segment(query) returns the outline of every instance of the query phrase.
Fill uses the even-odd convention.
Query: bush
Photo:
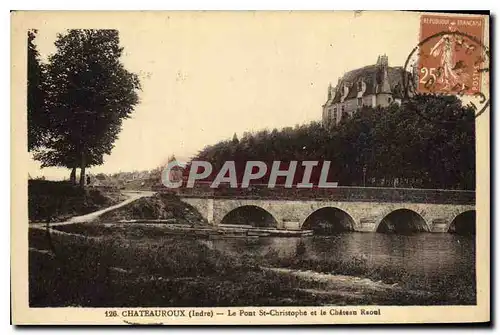
[[[108,195],[104,195],[100,190],[90,189],[84,189],[65,181],[28,180],[28,212],[30,221],[42,221],[63,220],[73,216],[86,214],[114,204],[118,202],[120,198],[116,193],[114,196]]]

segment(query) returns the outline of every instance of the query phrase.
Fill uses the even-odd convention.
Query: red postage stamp
[[[484,18],[479,17],[422,15],[420,21],[420,45],[418,67],[418,92],[423,93],[457,94],[474,95],[481,91],[482,76],[487,70],[489,58],[484,44],[483,46],[485,26]]]

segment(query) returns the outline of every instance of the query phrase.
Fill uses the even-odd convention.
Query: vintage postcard
[[[12,321],[19,325],[88,324],[133,325],[214,325],[442,323],[490,322],[490,83],[489,14],[384,11],[236,12],[19,12],[11,15],[12,57],[12,262]]]

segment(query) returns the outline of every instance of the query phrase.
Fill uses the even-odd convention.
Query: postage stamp
[[[12,166],[11,255],[12,319],[14,324],[209,325],[249,325],[488,322],[490,318],[489,41],[489,14],[457,14],[386,11],[382,12],[17,12],[12,13]]]
[[[419,48],[418,81],[418,91],[424,93],[436,93],[473,95],[480,92],[483,73],[488,71],[489,56],[487,50],[484,46],[484,17],[478,17],[443,16],[431,15],[423,15],[420,19],[420,39],[422,43]]]
[[[490,53],[485,18],[478,16],[468,16],[425,14],[420,17],[420,30],[418,43],[410,52],[405,62],[403,73],[404,99],[408,99],[416,95],[421,94],[453,95],[458,97],[461,101],[474,109],[476,117],[480,116],[490,105],[489,79],[490,65]]]

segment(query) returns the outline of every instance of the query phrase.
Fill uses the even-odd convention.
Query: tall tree
[[[44,73],[44,67],[40,60],[40,56],[35,44],[35,40],[37,32],[36,30],[29,30],[27,36],[27,106],[28,134],[28,150],[30,151],[43,145],[44,137],[46,132],[47,124],[46,114],[44,110],[44,101],[45,97],[43,85]]]
[[[119,42],[119,34],[117,30],[100,30],[86,29],[84,30],[70,30],[65,34],[59,34],[55,44],[57,49],[56,53],[50,56],[47,68],[47,107],[50,117],[50,139],[36,157],[46,166],[63,166],[72,169],[72,177],[77,167],[81,169],[80,184],[83,188],[85,182],[85,169],[90,166],[102,164],[104,154],[110,153],[121,129],[123,119],[129,118],[134,108],[139,102],[137,91],[140,90],[140,82],[137,75],[128,71],[121,62],[122,48]]]

